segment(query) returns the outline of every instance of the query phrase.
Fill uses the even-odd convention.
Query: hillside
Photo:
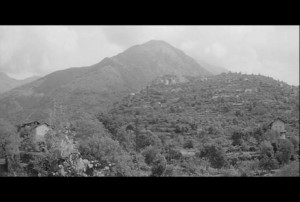
[[[162,116],[178,117],[180,114],[180,119],[186,118],[197,124],[209,123],[211,119],[217,121],[224,122],[224,118],[237,123],[230,122],[221,124],[219,129],[224,130],[232,124],[243,127],[243,128],[271,120],[277,117],[281,117],[294,123],[299,117],[298,111],[299,109],[299,103],[298,99],[299,93],[299,87],[291,86],[285,83],[277,81],[269,77],[234,73],[223,73],[219,75],[203,78],[192,77],[187,81],[181,82],[173,75],[167,75],[155,81],[150,85],[138,92],[127,96],[110,112],[116,114],[127,116],[138,111],[140,115],[145,114],[145,117],[150,117],[146,114],[159,114]],[[165,80],[174,80],[173,84]]]
[[[152,40],[144,44],[134,46],[113,57],[104,59],[100,62],[92,66],[79,68],[72,68],[55,72],[29,84],[20,87],[0,95],[0,117],[6,118],[15,123],[36,120],[47,121],[50,111],[53,107],[54,103],[65,106],[70,113],[80,108],[92,113],[105,109],[110,106],[112,102],[116,101],[129,92],[134,92],[144,87],[151,81],[156,78],[165,74],[174,74],[180,77],[187,75],[191,76],[195,75],[204,76],[212,75],[203,68],[193,59],[180,50],[163,41],[156,41]]]
[[[270,134],[275,135],[270,131],[269,124],[278,117],[285,121],[286,136],[288,141],[299,135],[299,87],[292,86],[265,76],[234,73],[222,73],[222,74],[205,78],[193,77],[183,82],[173,75],[167,75],[157,79],[150,85],[138,92],[129,94],[119,102],[114,104],[114,108],[106,114],[99,114],[98,118],[111,133],[113,137],[126,147],[131,144],[123,140],[131,131],[146,142],[139,143],[139,139],[129,141],[133,145],[138,143],[141,153],[151,150],[147,146],[151,145],[158,149],[160,154],[164,156],[168,165],[172,165],[175,176],[181,175],[186,176],[217,175],[237,175],[245,172],[249,175],[272,175],[260,170],[263,163],[260,147],[264,140],[277,144],[282,140],[269,138]],[[228,170],[208,170],[203,165],[202,152],[204,146],[208,148],[212,145],[219,145],[220,154],[224,161],[220,159],[221,165],[210,165],[215,168],[224,167],[226,162],[232,167]],[[253,165],[252,171],[243,171],[242,166],[247,164],[248,169]],[[233,138],[235,133],[240,138],[237,144]],[[153,143],[154,140],[160,143]],[[297,146],[295,150],[297,154]]]
[[[0,72],[0,94],[8,91],[19,86],[26,84],[38,79],[40,77],[36,76],[35,76],[21,80],[18,80],[11,78],[4,73],[2,72]]]

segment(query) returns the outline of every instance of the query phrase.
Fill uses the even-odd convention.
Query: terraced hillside
[[[165,155],[168,163],[174,166],[178,175],[198,175],[209,172],[203,168],[203,162],[199,163],[196,156],[201,156],[201,150],[206,144],[215,143],[219,146],[233,169],[245,162],[257,162],[262,158],[260,146],[264,140],[271,140],[266,137],[272,133],[268,124],[279,117],[284,120],[287,133],[287,139],[298,137],[299,131],[299,87],[292,86],[265,76],[234,73],[223,73],[219,75],[202,78],[192,77],[181,80],[173,74],[158,78],[145,88],[137,92],[133,92],[125,97],[119,102],[114,104],[114,108],[107,114],[100,114],[99,118],[116,139],[122,142],[117,131],[126,128],[126,133],[132,132],[137,138],[140,133],[145,136],[159,138],[160,142],[156,147],[160,148],[161,154]],[[170,157],[170,148],[177,152],[180,158]],[[152,144],[148,142],[139,149],[142,151]],[[236,145],[233,134],[240,138]],[[188,162],[192,165],[187,166],[194,172],[185,170]],[[139,142],[132,139],[135,145]],[[188,161],[184,158],[195,158]],[[219,171],[212,171],[217,175]]]

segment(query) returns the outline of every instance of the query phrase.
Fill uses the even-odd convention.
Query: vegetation
[[[51,124],[52,129],[45,136],[45,141],[36,141],[34,127],[24,128],[18,128],[5,120],[0,119],[0,158],[9,158],[10,166],[7,175],[12,176],[151,176],[155,177],[168,176],[294,176],[300,173],[297,165],[299,157],[299,109],[297,93],[299,89],[263,76],[228,73],[206,78],[199,77],[187,79],[183,82],[179,82],[174,76],[168,75],[158,79],[149,86],[114,103],[112,108],[95,116],[82,112],[68,116],[61,107],[54,108]],[[279,133],[271,129],[269,124],[277,117],[281,117],[285,122],[286,138],[282,139]],[[163,80],[172,78],[177,81],[167,86]]]

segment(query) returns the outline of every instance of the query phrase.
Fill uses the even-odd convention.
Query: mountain
[[[117,55],[110,58],[105,58],[100,62],[94,65],[88,67],[72,68],[55,72],[28,84],[22,86],[0,95],[0,117],[7,118],[14,122],[23,122],[31,120],[38,120],[43,121],[48,120],[50,112],[54,105],[63,105],[69,114],[79,109],[90,113],[94,113],[107,108],[114,102],[118,100],[127,94],[141,89],[157,77],[167,74],[172,74],[182,78],[185,76],[194,76],[196,75],[206,77],[212,74],[206,70],[193,59],[180,50],[163,41],[152,40],[143,44],[134,46]]]
[[[0,72],[0,94],[8,91],[14,88],[31,82],[38,79],[39,78],[38,76],[34,76],[29,78],[27,78],[23,80],[17,80],[10,77],[5,74],[6,73]]]
[[[197,58],[197,62],[208,71],[214,75],[217,75],[223,73],[227,73],[230,71],[228,70],[223,67],[210,64],[205,62],[205,61],[198,59]]]

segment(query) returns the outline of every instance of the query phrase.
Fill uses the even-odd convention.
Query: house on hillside
[[[285,129],[285,121],[280,118],[278,118],[274,120],[269,124],[270,129],[274,131],[276,131],[280,134],[280,138],[285,139],[286,130]]]
[[[37,121],[33,121],[35,122],[26,123],[19,126],[17,126],[19,132],[23,129],[32,129],[30,130],[34,131],[35,137],[37,141],[43,141],[44,139],[44,137],[48,131],[52,130],[51,129],[50,125],[46,123],[41,123]]]
[[[41,123],[37,121],[32,121],[34,122],[25,123],[21,125],[18,125],[17,128],[19,132],[22,128],[29,128],[36,127],[41,124]]]
[[[35,129],[36,140],[38,141],[42,141],[44,140],[44,136],[48,133],[47,132],[51,130],[51,128],[49,124],[45,123],[38,125]]]

